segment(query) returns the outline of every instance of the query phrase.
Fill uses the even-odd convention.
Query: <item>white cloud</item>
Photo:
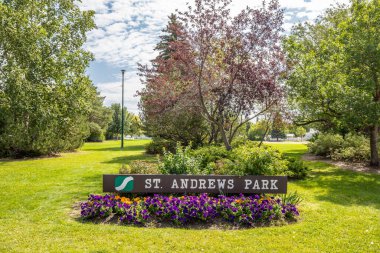
[[[136,92],[136,89],[141,89],[142,87],[139,81],[137,76],[128,76],[128,74],[124,86],[125,87],[124,94],[124,105],[129,109],[127,110],[137,114],[138,112],[138,108],[137,103],[138,105],[139,98],[135,96]],[[121,87],[121,76],[120,80],[115,82],[102,83],[97,85],[98,89],[101,93],[101,94],[106,96],[106,104],[109,105],[113,103],[120,103],[121,101],[122,88]]]
[[[128,94],[135,94],[137,90],[141,88],[140,80],[136,75],[136,63],[148,63],[156,54],[153,49],[159,38],[160,32],[166,25],[168,15],[177,9],[186,10],[186,2],[193,2],[193,0],[84,0],[80,5],[83,10],[95,10],[95,21],[98,28],[88,33],[88,41],[85,46],[89,50],[94,53],[97,62],[105,62],[112,65],[117,69],[125,68],[129,71],[127,74],[126,83],[128,87]],[[285,21],[284,28],[289,31],[294,22],[307,19],[314,19],[325,9],[337,2],[342,3],[348,3],[348,0],[331,1],[325,0],[314,0],[307,2],[300,0],[280,0],[280,5],[288,10],[285,15]],[[119,83],[99,83],[94,79],[95,83],[106,97],[106,103],[116,102],[120,101],[119,95],[115,94],[112,89],[106,88]],[[233,0],[231,7],[231,13],[235,14],[248,5],[252,7],[260,6],[262,0]],[[129,108],[136,111],[138,98],[134,97],[128,97],[127,100],[130,104]]]

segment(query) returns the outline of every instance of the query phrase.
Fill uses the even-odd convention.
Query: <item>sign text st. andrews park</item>
[[[196,175],[147,175],[131,174],[127,175],[123,174],[107,174],[103,176],[103,192],[121,192],[140,193],[286,193],[287,189],[287,176],[222,176],[210,175],[206,176]]]

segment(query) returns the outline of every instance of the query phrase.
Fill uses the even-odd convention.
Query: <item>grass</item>
[[[320,162],[307,162],[312,169],[312,175],[306,180],[289,182],[289,192],[297,191],[302,197],[300,222],[283,227],[270,227],[241,230],[212,230],[202,229],[194,230],[179,228],[147,228],[106,224],[82,223],[73,217],[72,213],[74,204],[87,198],[89,193],[102,193],[102,173],[117,173],[122,164],[137,159],[156,159],[143,153],[143,146],[147,141],[126,141],[126,149],[121,152],[118,142],[88,143],[77,153],[66,153],[57,158],[51,158],[16,160],[0,160],[0,252],[7,252],[183,252],[278,252],[380,252],[380,175],[375,175],[341,170],[331,165]],[[276,146],[289,155],[299,156],[306,151],[306,146],[299,144],[270,144]]]

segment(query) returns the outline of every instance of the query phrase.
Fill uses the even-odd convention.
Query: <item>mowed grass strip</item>
[[[55,158],[27,159],[23,160],[0,160],[0,252],[176,252],[345,252],[380,252],[380,175],[375,175],[342,170],[322,162],[307,162],[312,169],[311,176],[304,180],[289,182],[289,192],[297,191],[304,199],[300,207],[301,215],[298,223],[280,227],[270,227],[239,230],[214,230],[202,229],[194,230],[183,228],[148,228],[107,224],[82,223],[73,216],[73,205],[86,198],[91,193],[102,193],[102,173],[117,173],[122,164],[138,159],[155,160],[154,156],[144,155],[144,146],[148,141],[132,140],[125,143],[126,149],[120,150],[119,142],[111,141],[100,143],[86,143],[82,149],[74,153],[67,153]],[[289,155],[299,157],[308,150],[304,144],[272,144]]]

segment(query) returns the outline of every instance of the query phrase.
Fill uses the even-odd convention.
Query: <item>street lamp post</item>
[[[125,70],[121,70],[122,74],[122,117],[121,134],[121,148],[124,148],[124,76]]]

